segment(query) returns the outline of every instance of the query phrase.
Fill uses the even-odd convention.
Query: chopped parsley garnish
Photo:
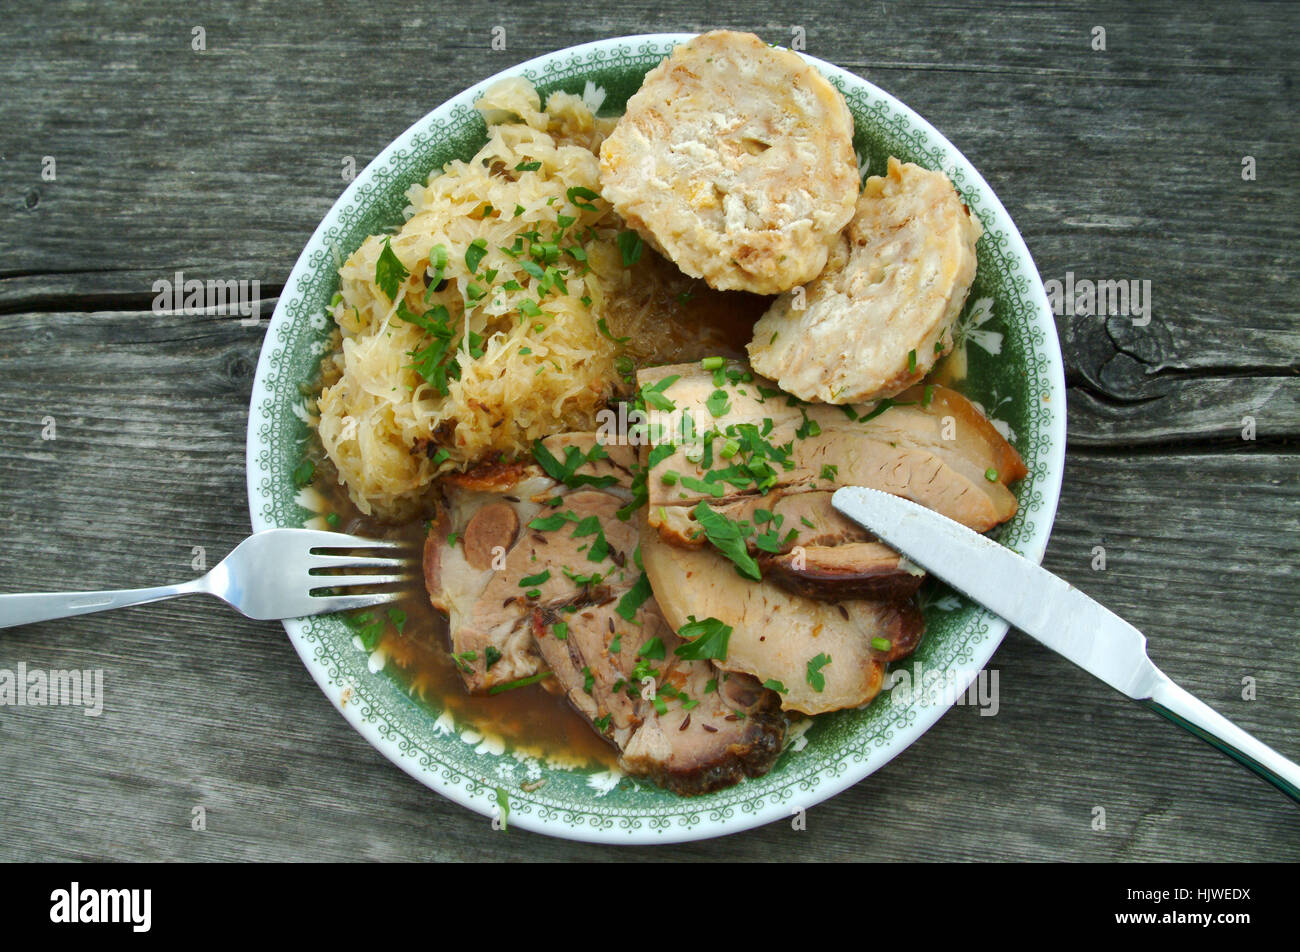
[[[542,164],[540,161],[531,161],[523,160],[515,167],[515,171],[526,172],[536,171],[540,169]]]
[[[552,632],[557,639],[563,641],[567,639],[568,629],[568,623],[557,621],[552,626]]]
[[[803,418],[802,423],[795,433],[795,436],[799,439],[803,439],[820,435],[821,431],[819,423],[815,420],[809,418],[805,408],[801,406],[799,408]]]
[[[644,571],[635,583],[620,599],[615,611],[618,615],[627,621],[632,621],[640,607],[652,594],[650,583]]]
[[[568,516],[564,514],[555,514],[548,516],[535,518],[528,523],[528,527],[540,531],[553,531],[562,527],[568,520]]]
[[[550,579],[551,574],[549,569],[544,569],[542,572],[522,578],[517,585],[522,588],[527,588],[539,585]]]
[[[292,476],[294,484],[297,488],[303,488],[312,482],[315,472],[315,464],[310,460],[303,460],[294,470]]]
[[[635,265],[642,255],[643,247],[643,240],[635,230],[624,230],[617,235],[616,243],[621,255],[623,266],[628,267]]]
[[[817,692],[822,692],[825,687],[825,677],[820,670],[831,662],[830,656],[822,653],[807,661],[806,674],[808,684]]]
[[[836,479],[838,475],[838,469],[837,465],[828,464],[824,464],[821,469],[820,477],[824,480],[832,481]]]
[[[701,501],[693,511],[694,518],[704,530],[707,540],[724,555],[733,562],[738,573],[754,580],[761,580],[761,573],[757,563],[748,552],[744,534],[739,524],[709,507],[705,502]]]
[[[502,654],[499,649],[493,645],[489,645],[484,649],[485,669],[489,669],[502,658]]]
[[[464,259],[467,268],[471,274],[476,274],[480,263],[487,254],[486,239],[480,237],[471,242],[465,253]]]
[[[432,340],[426,347],[407,353],[414,361],[411,367],[428,383],[444,396],[449,392],[448,379],[460,379],[460,366],[455,356],[458,345],[447,308],[442,305],[436,305],[423,314],[417,314],[410,310],[404,301],[399,301],[396,310],[397,317],[422,329]]]
[[[763,687],[781,694],[789,693],[788,690],[780,680],[769,678],[763,682]]]
[[[690,621],[678,630],[678,635],[686,641],[675,648],[674,653],[678,656],[688,660],[704,660],[709,659],[726,660],[729,640],[733,629],[716,618],[710,617],[699,621]]]
[[[562,570],[567,577],[576,585],[580,587],[585,587],[598,584],[605,576],[598,572],[594,572],[587,575],[582,575],[574,572],[565,566]]]
[[[357,619],[361,626],[358,632],[359,637],[365,650],[372,651],[377,647],[381,639],[385,627],[382,619],[378,619],[371,613],[366,613]]]
[[[617,483],[617,477],[610,475],[598,477],[584,474],[579,476],[576,471],[583,465],[607,458],[608,454],[598,443],[585,455],[574,445],[566,446],[565,457],[563,463],[539,440],[534,443],[534,457],[545,473],[553,479],[571,488],[590,486],[594,488],[603,488]]]
[[[679,375],[669,375],[652,385],[641,387],[640,395],[646,406],[658,410],[670,412],[677,408],[675,403],[664,395],[664,391],[679,379]]]
[[[385,238],[384,247],[376,261],[375,282],[390,300],[396,301],[399,289],[410,273],[391,248],[390,239]]]
[[[598,210],[590,201],[600,197],[599,193],[588,188],[580,186],[568,188],[566,194],[567,200],[576,207],[587,210],[594,211]]]
[[[706,399],[706,406],[713,417],[717,418],[726,414],[730,408],[728,395],[722,389],[715,389],[711,395]]]
[[[596,537],[587,554],[588,561],[600,562],[608,555],[609,546],[598,516],[592,515],[581,519],[570,538],[579,538],[594,534]]]
[[[653,660],[663,659],[666,655],[666,650],[663,642],[657,635],[647,640],[637,652],[637,657]]]
[[[725,486],[720,483],[709,483],[693,477],[683,476],[680,481],[684,487],[691,490],[707,494],[715,498],[721,498],[726,494]]]

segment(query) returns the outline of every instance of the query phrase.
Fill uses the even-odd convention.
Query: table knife
[[[875,534],[880,540],[949,585],[1114,688],[1193,733],[1269,781],[1294,800],[1300,802],[1300,766],[1265,745],[1174,683],[1147,656],[1145,635],[1117,615],[1034,562],[948,518],[901,497],[862,487],[844,487],[833,493],[833,508]]]

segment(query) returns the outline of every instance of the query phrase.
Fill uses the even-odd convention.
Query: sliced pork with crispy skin
[[[720,673],[707,661],[678,658],[673,650],[681,643],[651,597],[640,605],[630,621],[620,615],[614,602],[580,608],[575,612],[534,611],[534,634],[541,653],[575,708],[621,751],[620,764],[629,774],[650,779],[680,794],[704,794],[766,772],[782,748],[785,726],[775,694],[748,676]]]
[[[841,515],[831,504],[831,493],[818,490],[784,495],[778,491],[762,496],[745,496],[712,508],[729,520],[772,529],[780,536],[776,551],[759,549],[755,534],[746,538],[748,552],[756,557],[765,577],[805,597],[835,601],[852,598],[891,600],[911,598],[921,583],[925,574],[878,541],[862,527]],[[671,544],[697,548],[707,543],[694,508],[665,507],[659,515],[659,535]]]
[[[642,559],[665,619],[677,630],[694,618],[710,617],[731,628],[725,658],[713,660],[722,670],[746,673],[765,683],[780,682],[782,708],[813,714],[868,704],[882,688],[886,664],[913,651],[924,629],[921,614],[912,603],[854,599],[835,603],[801,597],[775,585],[741,577],[727,559],[711,548],[686,549],[665,543],[656,532],[646,530],[642,539]]]
[[[971,403],[956,392],[940,386],[914,387],[886,405],[840,407],[800,403],[758,376],[747,382],[738,374],[748,369],[734,364],[718,377],[695,364],[644,369],[637,376],[642,390],[657,387],[658,403],[672,406],[666,426],[680,433],[682,417],[689,415],[697,435],[716,428],[711,450],[683,442],[666,455],[647,456],[652,465],[647,481],[651,525],[657,529],[666,523],[670,507],[692,507],[702,500],[714,506],[735,498],[779,491],[784,495],[858,484],[903,496],[984,533],[1015,515],[1017,503],[1008,486],[1028,472],[1018,454]],[[752,463],[772,470],[766,482],[739,469]],[[730,438],[740,451],[726,458],[720,450]]]
[[[544,670],[529,624],[533,608],[608,599],[611,585],[639,574],[627,566],[637,545],[637,528],[613,516],[629,497],[631,453],[626,447],[609,447],[605,457],[575,467],[574,475],[597,483],[572,488],[559,484],[537,465],[514,463],[486,466],[443,480],[443,497],[425,543],[424,570],[432,605],[449,616],[453,656],[470,693],[482,693]],[[593,434],[580,439],[566,433],[542,442],[561,461],[571,446],[585,455],[596,445]],[[542,533],[528,524],[559,517],[569,531]]]
[[[924,571],[914,566],[896,552],[879,542],[852,542],[839,545],[810,545],[774,555],[761,555],[758,560],[764,579],[770,580],[797,595],[821,600],[866,599],[896,601],[909,599],[917,591],[925,577]]]
[[[787,493],[774,490],[766,494],[740,496],[710,507],[732,520],[774,526],[782,536],[784,549],[794,545],[809,546],[835,546],[855,542],[867,542],[875,538],[868,531],[840,514],[831,503],[832,492],[819,490]],[[703,546],[706,542],[692,507],[666,505],[663,512],[657,514],[659,534],[672,544],[693,547]],[[794,534],[787,545],[784,540],[792,530]],[[751,537],[750,552],[757,551]]]
[[[610,446],[606,456],[571,468],[567,485],[532,464],[485,467],[445,481],[443,501],[424,547],[426,583],[434,606],[449,614],[453,656],[471,693],[489,691],[549,670],[574,707],[619,749],[623,769],[684,794],[708,792],[766,772],[781,750],[786,727],[776,696],[749,677],[716,672],[709,660],[688,660],[673,653],[680,641],[665,621],[635,562],[640,521],[616,516],[630,498],[632,450]],[[585,459],[597,445],[593,434],[566,434],[543,442],[557,463],[563,463],[571,449]]]
[[[1017,503],[1008,486],[1027,472],[1018,454],[963,396],[941,387],[918,387],[877,406],[836,407],[800,403],[737,363],[706,371],[698,364],[645,369],[637,376],[644,402],[662,415],[646,422],[653,443],[643,448],[648,506],[642,542],[643,561],[665,617],[675,629],[705,616],[730,630],[728,650],[717,666],[781,685],[782,707],[811,714],[866,704],[880,691],[886,664],[914,650],[923,632],[922,614],[910,601],[924,577],[921,571],[832,509],[829,496],[840,485],[863,485],[901,495],[984,532],[1014,515]]]

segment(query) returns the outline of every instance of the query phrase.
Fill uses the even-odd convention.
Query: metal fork
[[[343,549],[396,550],[409,544],[314,530],[283,528],[257,532],[240,543],[225,559],[200,578],[180,584],[136,589],[91,592],[0,594],[0,628],[148,603],[183,595],[201,593],[217,596],[249,618],[264,620],[300,617],[375,606],[404,597],[405,591],[326,595],[312,592],[359,586],[377,586],[410,580],[411,574],[312,574],[328,569],[376,568],[408,569],[412,564],[411,558],[319,553],[315,550]]]

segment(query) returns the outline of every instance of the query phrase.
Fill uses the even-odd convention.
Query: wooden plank
[[[728,5],[718,20],[783,43],[801,19],[810,52],[868,77],[933,121],[985,174],[1019,225],[1044,277],[1152,281],[1152,324],[1136,328],[1127,317],[1059,317],[1070,383],[1070,447],[1065,493],[1047,564],[1148,632],[1153,659],[1181,684],[1287,754],[1300,755],[1300,697],[1294,654],[1297,403],[1296,241],[1300,227],[1300,124],[1294,110],[1293,14],[1287,4],[1176,4],[871,3],[851,6],[819,0],[796,11]],[[151,314],[152,282],[182,269],[189,277],[258,280],[273,299],[309,233],[342,189],[342,158],[363,164],[419,115],[468,84],[532,55],[603,36],[715,27],[682,0],[595,9],[575,20],[567,2],[429,10],[403,0],[323,23],[312,6],[233,4],[214,12],[144,0],[122,8],[81,1],[9,10],[0,45],[0,471],[0,586],[7,590],[131,585],[188,577],[195,545],[215,560],[247,532],[243,453],[248,393],[263,331],[228,319]],[[780,823],[717,842],[616,852],[522,833],[492,834],[485,820],[443,800],[389,764],[329,708],[276,625],[248,622],[213,602],[186,600],[4,632],[4,664],[105,668],[108,707],[98,720],[74,710],[0,708],[0,823],[3,859],[779,859],[804,860],[991,858],[1292,860],[1299,845],[1290,803],[1209,748],[1114,694],[1014,632],[994,659],[1002,695],[996,717],[959,707],[885,769],[810,813],[804,833]],[[491,26],[507,27],[507,51],[488,49]],[[1089,49],[1092,26],[1107,27],[1107,51]],[[208,809],[208,831],[189,829],[194,806]],[[207,29],[207,51],[189,49],[193,26]],[[1242,156],[1257,158],[1257,180],[1241,180]],[[1241,678],[1257,679],[1258,700],[1242,701]],[[43,156],[56,157],[57,179],[41,180]],[[1256,417],[1257,440],[1240,438],[1245,415]],[[42,420],[53,416],[58,440],[41,440]],[[1098,544],[1108,553],[1105,572],[1090,567]],[[1091,829],[1097,806],[1106,808],[1107,830]]]
[[[1182,440],[1231,440],[1251,414],[1263,440],[1300,436],[1296,267],[1289,253],[1300,237],[1298,125],[1287,92],[1297,70],[1285,49],[1285,6],[1259,6],[1246,18],[1206,3],[1173,18],[1120,6],[1034,10],[1017,6],[881,4],[845,11],[843,29],[807,24],[809,51],[864,74],[930,117],[982,170],[1017,220],[1046,279],[1151,281],[1152,323],[1139,329],[1127,317],[1060,317],[1059,324],[1070,379],[1080,388],[1071,403],[1071,445],[1153,444]],[[601,14],[580,32],[545,3],[533,15],[501,14],[509,48],[492,52],[485,19],[446,23],[393,8],[375,22],[344,21],[322,34],[304,7],[268,33],[254,14],[209,21],[206,52],[190,50],[190,21],[162,3],[144,3],[130,13],[77,3],[14,14],[21,19],[0,41],[0,87],[21,87],[30,36],[42,36],[42,111],[19,95],[0,99],[0,191],[16,198],[0,207],[0,312],[149,307],[152,282],[182,269],[191,277],[259,280],[268,296],[277,293],[306,237],[343,187],[341,160],[351,155],[360,166],[433,103],[509,63],[556,46],[635,29],[705,28],[693,18],[673,26],[670,10],[645,10],[644,22]],[[734,23],[780,42],[793,26],[760,18]],[[1106,52],[1093,52],[1087,41],[1093,23],[1111,23]],[[392,72],[373,76],[371,48],[382,39]],[[276,45],[284,34],[309,37],[292,56]],[[1258,159],[1258,180],[1241,181],[1241,156]],[[56,157],[57,181],[39,179],[43,155]],[[364,95],[354,92],[357,74],[370,76]],[[963,75],[979,74],[978,98]],[[887,46],[862,39],[890,35]]]
[[[186,600],[6,631],[5,658],[39,667],[104,667],[108,707],[97,721],[71,710],[0,708],[0,773],[24,780],[0,790],[0,818],[26,835],[5,841],[6,858],[445,859],[459,857],[596,858],[607,852],[521,833],[492,835],[487,822],[427,791],[379,756],[330,709],[275,625],[249,622],[206,600]],[[716,843],[677,847],[652,856],[816,859],[898,858],[1287,859],[1298,844],[1287,801],[1207,747],[1132,705],[1022,636],[1014,635],[995,658],[1002,693],[997,717],[958,707],[913,749],[854,789],[811,812],[806,833],[782,823]],[[0,318],[0,577],[7,590],[131,585],[187,577],[195,544],[214,561],[247,532],[242,449],[248,388],[259,332],[229,320],[110,313],[62,316],[55,332],[50,314]],[[1293,754],[1300,743],[1300,688],[1295,677],[1293,621],[1298,606],[1293,557],[1300,490],[1290,454],[1215,452],[1191,455],[1072,455],[1048,565],[1149,632],[1154,658],[1177,680],[1266,740]],[[48,413],[58,420],[57,441],[40,440],[40,419]],[[1258,701],[1240,701],[1240,678],[1258,679]],[[194,806],[208,809],[207,833],[188,828]],[[1090,829],[1093,806],[1107,808],[1107,832]],[[1107,570],[1091,571],[1094,545],[1107,547]]]

